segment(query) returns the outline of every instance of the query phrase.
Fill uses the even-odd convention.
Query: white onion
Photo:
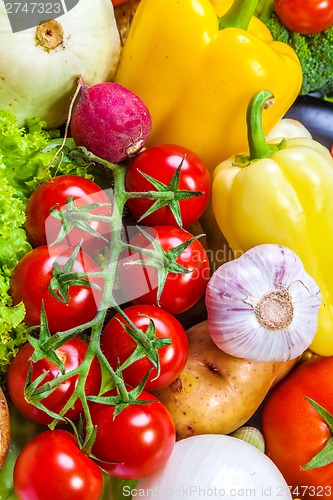
[[[209,332],[216,345],[229,355],[255,361],[285,361],[296,358],[306,350],[313,340],[317,329],[319,308],[321,304],[320,291],[316,283],[304,269],[302,262],[294,252],[287,248],[276,244],[265,244],[254,247],[237,259],[223,265],[214,272],[208,284],[206,298]]]
[[[132,492],[133,498],[140,497],[157,498],[161,500],[170,500],[191,498],[191,500],[206,498],[248,498],[261,500],[265,498],[286,500],[292,498],[288,487],[282,475],[273,462],[263,453],[254,446],[239,439],[230,436],[209,434],[190,437],[177,442],[170,458],[164,468],[153,475],[140,480]]]
[[[0,66],[0,102],[1,108],[10,110],[18,117],[20,125],[24,125],[26,119],[36,117],[46,121],[49,128],[61,126],[66,120],[71,99],[75,91],[77,78],[80,74],[89,85],[112,79],[118,63],[121,49],[119,33],[111,0],[79,0],[75,7],[55,19],[52,29],[48,30],[52,48],[46,48],[42,43],[37,41],[37,26],[13,33],[6,10],[6,5],[13,12],[18,11],[17,15],[29,20],[30,13],[19,9],[20,2],[0,2],[0,45],[1,49]],[[45,9],[45,23],[55,17],[56,7],[65,4],[60,2],[36,3],[22,2],[21,6],[31,5],[27,9]],[[62,31],[62,36],[55,36]]]

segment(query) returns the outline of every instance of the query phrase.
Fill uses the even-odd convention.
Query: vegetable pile
[[[316,90],[330,92],[318,75],[316,88],[306,80],[306,63],[290,40],[329,40],[332,25],[309,24],[304,16],[297,28],[282,1],[202,0],[99,0],[95,6],[83,0],[63,15],[17,32],[17,47],[29,44],[37,65],[51,64],[55,72],[42,76],[33,96],[23,61],[20,80],[16,80],[10,59],[3,58],[4,77],[0,89],[0,390],[4,418],[0,420],[0,497],[22,500],[102,500],[151,496],[171,500],[176,495],[234,497],[301,499],[333,498],[332,327],[333,323],[331,253],[333,237],[333,156],[300,122],[282,119],[300,94]],[[13,18],[3,5],[0,20],[14,31]],[[280,42],[273,26],[280,26],[289,36]],[[6,30],[0,36],[14,46],[14,34]],[[41,35],[48,46],[40,53]],[[155,22],[162,17],[168,29]],[[62,42],[51,46],[60,33]]]

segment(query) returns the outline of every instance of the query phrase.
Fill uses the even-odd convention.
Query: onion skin
[[[143,101],[136,95],[126,88],[113,82],[105,82],[89,87],[81,81],[81,93],[80,98],[73,112],[70,127],[71,134],[77,146],[84,146],[92,153],[112,163],[120,163],[136,155],[144,146],[149,136],[151,129],[151,115]]]
[[[266,498],[286,500],[291,500],[291,494],[288,486],[281,473],[270,459],[254,446],[239,439],[230,436],[214,435],[203,435],[189,438],[177,443],[170,458],[165,467],[156,473],[139,481],[135,488],[137,496],[147,496],[161,500],[174,500],[174,498],[190,498],[195,500],[208,497],[213,498]],[[183,491],[183,496],[179,495]]]

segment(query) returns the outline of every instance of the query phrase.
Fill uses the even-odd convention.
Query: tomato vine
[[[154,242],[153,248],[137,248],[123,239],[123,221],[127,201],[131,198],[140,198],[173,200],[176,195],[175,191],[166,190],[162,191],[128,192],[125,187],[126,167],[121,164],[113,164],[94,155],[82,147],[72,149],[68,149],[66,153],[72,162],[77,162],[81,165],[93,163],[112,171],[113,180],[112,209],[111,215],[97,215],[76,207],[73,200],[66,204],[64,211],[71,210],[68,214],[56,212],[56,218],[64,220],[70,220],[74,225],[84,220],[85,225],[91,221],[100,221],[109,223],[111,237],[104,253],[104,264],[98,271],[82,272],[73,272],[70,264],[61,267],[55,264],[53,268],[52,294],[58,300],[69,301],[68,288],[82,285],[97,286],[91,279],[96,278],[103,280],[102,295],[97,313],[93,319],[76,327],[50,334],[47,316],[42,305],[40,320],[40,325],[29,328],[28,340],[35,349],[31,359],[33,362],[44,357],[57,364],[60,370],[59,376],[44,382],[46,374],[42,374],[34,381],[29,373],[25,390],[25,396],[28,401],[51,416],[53,420],[48,427],[54,430],[60,420],[67,420],[65,414],[79,399],[83,409],[84,432],[80,434],[73,421],[71,423],[80,441],[82,449],[89,455],[96,435],[96,429],[91,417],[90,402],[108,404],[114,402],[116,415],[129,405],[149,403],[144,399],[138,402],[138,397],[144,388],[149,372],[137,387],[128,387],[123,379],[122,370],[112,368],[101,347],[100,339],[110,308],[114,311],[130,326],[134,340],[149,351],[153,366],[159,371],[159,356],[151,356],[151,349],[159,349],[169,344],[172,339],[149,339],[126,314],[118,302],[115,294],[118,264],[124,251],[139,251],[149,259],[150,265],[157,267],[161,265],[160,261],[163,250],[158,243]],[[61,360],[55,354],[55,350],[74,337],[88,333],[88,348],[83,362],[73,370],[66,372]],[[116,392],[111,399],[102,395],[90,396],[86,394],[85,388],[90,368],[95,358],[99,360],[100,366],[108,375]],[[78,377],[76,388],[59,413],[53,412],[43,405],[43,399],[48,396],[73,375]],[[199,236],[188,239],[175,254],[173,260],[177,258],[180,252],[188,248]],[[172,271],[176,273],[191,272],[176,263]],[[159,277],[159,290],[163,289],[163,283]],[[73,253],[74,256],[78,251],[80,244]],[[130,362],[135,362],[135,356]]]

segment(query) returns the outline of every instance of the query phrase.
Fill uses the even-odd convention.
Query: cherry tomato
[[[25,228],[30,242],[32,246],[51,245],[57,238],[62,226],[62,222],[49,213],[52,208],[63,211],[65,209],[67,200],[71,197],[75,202],[75,206],[82,208],[94,203],[105,204],[109,204],[88,211],[87,213],[100,216],[111,216],[111,207],[110,200],[105,192],[96,184],[90,180],[78,176],[70,175],[63,175],[54,178],[42,184],[34,191],[29,199],[26,210],[26,219]],[[91,234],[84,229],[75,226],[58,242],[64,245],[75,247],[83,240],[82,245],[82,249],[91,255],[95,254],[105,247],[110,237],[110,224],[106,222],[96,220],[94,221],[87,221],[87,225],[95,231],[104,237],[104,239]]]
[[[138,305],[125,308],[124,312],[133,324],[145,333],[153,321],[156,338],[169,338],[173,341],[166,346],[159,348],[158,353],[160,365],[160,371],[159,375],[149,359],[145,356],[122,371],[125,382],[134,387],[138,386],[149,370],[153,369],[146,382],[145,389],[149,391],[165,387],[174,381],[180,374],[186,363],[188,355],[188,342],[185,330],[178,320],[169,313],[158,307],[147,305]],[[104,329],[101,339],[101,347],[111,366],[116,370],[119,362],[121,366],[137,348],[137,344],[122,325],[130,328],[129,324],[124,321],[119,313],[112,317]]]
[[[73,435],[65,430],[48,430],[39,434],[34,438],[23,448],[16,461],[14,469],[14,490],[20,500],[40,500],[44,499],[53,500],[99,500],[103,487],[103,479],[101,471],[94,461],[81,452]]]
[[[291,488],[291,494],[301,499],[326,498],[333,499],[333,468],[332,453],[330,463],[320,467],[304,470],[304,466],[319,453],[332,438],[332,430],[319,413],[306,398],[310,398],[327,410],[331,414],[333,414],[333,356],[329,357],[319,357],[304,363],[297,368],[281,382],[275,388],[266,401],[262,414],[262,426],[267,454],[277,466]]]
[[[127,2],[129,0],[112,0],[113,5],[115,6],[120,5]]]
[[[92,450],[92,455],[97,458],[98,465],[109,474],[122,479],[137,479],[150,475],[162,467],[170,457],[175,441],[175,428],[172,417],[166,407],[155,397],[144,390],[137,399],[151,402],[142,404],[131,404],[124,409],[114,418],[114,406],[95,402],[90,404],[92,420],[97,429],[96,438]],[[113,390],[104,394],[104,396],[113,396],[117,393]]]
[[[210,270],[208,258],[205,250],[199,240],[194,240],[175,260],[176,264],[171,264],[166,269],[165,256],[160,252],[157,256],[158,265],[161,272],[166,274],[164,287],[160,297],[159,305],[157,304],[158,282],[158,273],[156,267],[150,265],[145,254],[130,252],[121,259],[119,267],[119,277],[121,289],[128,300],[135,304],[146,304],[157,305],[174,315],[179,314],[189,309],[196,304],[204,293],[210,276]],[[146,232],[167,252],[191,239],[192,235],[184,229],[172,226],[154,226],[145,228]],[[153,251],[153,245],[143,233],[139,232],[130,239],[130,244]],[[189,272],[181,273],[171,272],[175,265],[179,265]],[[139,258],[147,263],[137,263]]]
[[[312,34],[321,32],[329,28],[333,23],[333,0],[274,0],[274,5],[276,13],[280,20],[289,30],[305,34]]]
[[[14,306],[23,300],[26,310],[25,323],[29,326],[39,325],[42,302],[43,300],[48,321],[49,331],[53,333],[73,328],[92,320],[96,315],[101,298],[101,290],[88,286],[70,286],[68,290],[69,300],[66,304],[58,300],[49,293],[48,289],[52,276],[52,266],[56,261],[62,268],[73,253],[73,248],[58,245],[52,247],[44,246],[37,247],[29,252],[19,261],[12,274],[10,291]],[[88,255],[80,251],[74,261],[73,272],[96,272],[100,270],[94,260]],[[97,278],[91,278],[91,282],[102,286],[102,280]]]
[[[49,425],[54,420],[47,413],[39,409],[26,401],[24,393],[27,377],[30,366],[30,359],[35,349],[27,342],[18,352],[11,362],[7,372],[7,385],[10,398],[17,409],[25,416],[29,419],[40,424]],[[87,344],[82,340],[78,338],[73,338],[65,343],[55,351],[63,363],[68,372],[80,366],[84,359],[87,349]],[[73,393],[78,383],[78,375],[71,377],[61,384],[48,396],[42,400],[42,404],[55,413],[59,413],[65,405]],[[32,380],[48,372],[41,385],[54,379],[61,374],[59,367],[45,358],[32,363]],[[93,394],[98,395],[101,385],[101,369],[98,361],[95,357],[91,365],[85,386],[85,391],[87,395]],[[76,420],[80,415],[82,411],[82,404],[78,399],[74,406],[67,411],[65,416],[71,420]]]
[[[127,172],[126,181],[126,190],[132,192],[138,191],[143,192],[157,190],[150,181],[145,178],[142,173],[156,179],[167,187],[181,164],[178,189],[190,192],[201,192],[201,195],[179,201],[179,209],[183,227],[188,227],[199,219],[206,209],[210,198],[211,188],[211,180],[209,172],[206,166],[198,156],[188,149],[178,145],[168,144],[162,144],[148,148],[135,157]],[[169,205],[165,205],[139,221],[147,225],[178,225],[174,215]],[[135,219],[139,220],[156,201],[145,198],[130,198],[127,205]]]

